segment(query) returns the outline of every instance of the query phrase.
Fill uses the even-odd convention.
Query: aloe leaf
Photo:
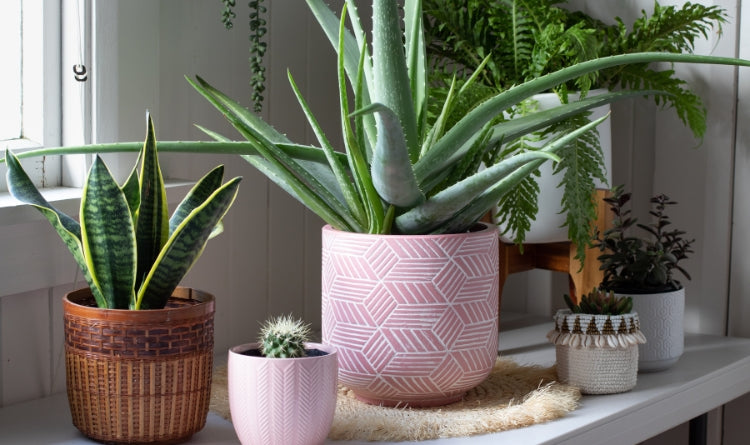
[[[177,207],[169,220],[169,235],[171,236],[177,228],[191,212],[205,202],[211,194],[220,187],[223,179],[224,170],[224,166],[221,165],[216,167],[200,179],[188,193]]]
[[[107,303],[98,287],[92,278],[87,265],[83,251],[80,225],[76,220],[52,206],[40,193],[23,169],[17,157],[6,149],[7,172],[6,176],[9,192],[14,198],[35,208],[49,221],[69,250],[79,267],[95,298],[98,307],[107,307]]]
[[[371,99],[373,103],[381,103],[394,112],[401,124],[411,162],[416,162],[419,155],[419,144],[415,111],[410,90],[410,82],[404,54],[404,46],[401,32],[393,32],[400,29],[398,21],[400,16],[397,0],[373,0],[373,36],[372,47],[374,86]],[[378,144],[382,133],[378,127]]]
[[[540,150],[518,154],[506,159],[452,185],[432,196],[428,200],[396,218],[396,226],[400,233],[427,233],[438,227],[455,215],[462,209],[474,198],[512,172],[534,160],[541,159],[560,160],[552,152]]]
[[[165,187],[159,163],[152,118],[147,116],[147,134],[142,153],[140,180],[140,203],[136,225],[136,233],[138,265],[136,276],[136,288],[140,287],[140,282],[151,267],[169,236],[169,212]]]
[[[447,132],[413,167],[419,182],[446,166],[455,148],[461,146],[475,135],[484,125],[506,109],[537,93],[545,91],[565,82],[589,73],[616,66],[637,63],[662,62],[719,64],[741,66],[750,66],[750,60],[688,54],[649,52],[645,53],[634,53],[605,57],[586,61],[528,81],[502,92],[479,105],[468,113]]]
[[[368,159],[372,154],[368,153],[362,127],[364,120],[361,116],[354,119],[358,127],[355,134],[350,121],[348,92],[345,80],[344,54],[345,18],[344,14],[347,8],[348,2],[344,7],[339,27],[338,77],[340,117],[348,163],[354,184],[362,203],[362,207],[366,215],[363,225],[369,233],[379,233],[382,229],[382,221],[383,211],[380,198],[372,182]],[[353,86],[358,93],[363,92],[364,60],[365,50],[364,46],[360,52],[361,57],[359,61],[357,80]],[[360,105],[363,97],[359,94],[355,94],[356,105]]]
[[[408,62],[408,73],[412,97],[413,107],[416,112],[417,133],[420,137],[425,133],[427,116],[427,85],[425,43],[422,22],[422,0],[407,0],[404,7],[406,47],[406,58]]]
[[[135,233],[129,206],[125,196],[100,157],[96,156],[83,189],[80,214],[83,250],[87,265],[93,280],[101,291],[109,308],[127,309],[134,299],[134,288],[137,259]]]
[[[329,165],[334,174],[337,181],[337,187],[343,194],[345,201],[348,206],[350,211],[361,224],[365,224],[365,211],[350,177],[342,164],[336,156],[335,151],[303,97],[296,84],[290,72],[288,72],[289,81],[300,105],[322,148],[328,160]]]
[[[235,199],[241,178],[237,177],[229,181],[208,197],[204,203],[194,209],[180,224],[173,232],[139,290],[135,303],[135,309],[143,309],[163,307],[169,297],[202,252],[214,228],[222,219]]]
[[[203,94],[230,122],[245,138],[252,142],[257,153],[264,157],[267,161],[266,168],[274,171],[274,182],[286,182],[288,188],[294,189],[294,196],[301,200],[303,204],[335,227],[345,230],[360,226],[343,202],[339,199],[302,165],[277,145],[285,141],[287,137],[282,137],[283,141],[275,142],[265,137],[271,127],[263,124],[261,129],[255,128],[255,124],[259,119],[246,109],[199,78],[198,83],[190,82],[193,86]]]
[[[522,166],[503,178],[485,191],[472,201],[452,218],[439,228],[440,233],[453,233],[465,230],[478,220],[485,214],[506,194],[538,168],[546,160],[538,158]],[[606,119],[608,115],[591,122],[545,145],[539,150],[553,153],[560,149],[586,132],[594,128]]]
[[[354,35],[344,28],[344,35],[340,37],[340,24],[344,17],[339,19],[323,0],[307,0],[308,6],[333,47],[343,59],[345,71],[351,85],[356,85],[358,74],[358,65],[361,58],[369,60],[369,56],[365,44],[365,33],[362,27],[355,2],[346,1],[344,5],[350,18]],[[370,64],[365,64],[364,69],[365,82],[361,84],[360,93],[356,96],[366,104],[370,103],[372,75]],[[364,129],[368,137],[370,146],[374,146],[376,139],[374,116],[367,116],[364,120]],[[343,37],[343,47],[340,41]],[[343,51],[338,50],[341,46]]]
[[[410,207],[424,201],[425,197],[419,188],[413,172],[406,143],[397,115],[385,105],[376,103],[356,112],[357,114],[375,112],[378,125],[378,142],[375,149],[371,166],[373,183],[380,196],[387,202],[398,207]]]

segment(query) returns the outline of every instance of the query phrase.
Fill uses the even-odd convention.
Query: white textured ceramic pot
[[[637,383],[639,345],[646,341],[639,328],[638,314],[633,312],[620,315],[575,314],[567,309],[557,312],[554,318],[555,328],[548,334],[548,338],[556,347],[557,374],[561,381],[579,388],[583,394],[613,394],[631,390]]]
[[[621,294],[633,297],[633,310],[639,313],[641,321],[641,328],[647,339],[647,343],[639,347],[639,370],[645,372],[653,372],[665,370],[676,364],[683,353],[684,347],[684,324],[685,292],[683,288],[676,291],[648,294]]]
[[[540,176],[536,177],[540,190],[538,197],[538,211],[527,232],[525,239],[525,243],[547,243],[568,241],[568,230],[565,226],[566,214],[562,212],[561,204],[563,192],[562,188],[558,186],[562,178],[562,173],[554,174],[554,163],[546,162],[540,166]],[[611,120],[607,119],[597,126],[607,177],[607,183],[595,180],[596,187],[600,189],[608,189],[611,182],[611,153],[612,149],[611,136]],[[532,96],[538,105],[537,110],[546,110],[560,105],[559,97],[554,93],[544,93]],[[607,105],[592,110],[592,119],[596,119],[607,115],[611,108]],[[502,242],[513,243],[512,232],[501,236]],[[543,139],[537,142],[530,142],[531,145],[541,147],[550,140]],[[589,92],[589,96],[604,93],[605,89],[597,89]],[[579,98],[579,93],[572,93],[568,96],[570,101],[575,101]],[[503,234],[506,226],[501,224],[500,229]]]
[[[373,235],[338,231],[326,225],[322,231],[322,307],[323,341],[336,347],[340,356],[340,381],[365,402],[390,406],[436,406],[460,400],[466,391],[481,383],[490,373],[497,356],[499,294],[498,289],[498,236],[495,226],[478,224],[477,229],[466,233],[438,235]]]
[[[242,445],[316,445],[324,443],[332,424],[337,395],[337,353],[334,347],[316,343],[307,343],[305,348],[321,352],[313,356],[297,358],[263,358],[258,351],[259,343],[249,343],[230,348],[228,359],[228,388],[230,412],[235,430]]]

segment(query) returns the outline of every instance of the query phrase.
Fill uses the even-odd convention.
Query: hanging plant
[[[263,93],[265,90],[265,68],[263,64],[263,58],[267,48],[267,43],[263,40],[267,30],[265,16],[267,9],[263,4],[263,0],[253,0],[248,3],[250,9],[249,18],[249,24],[250,32],[249,36],[250,46],[249,50],[250,54],[249,60],[250,70],[250,84],[252,88],[252,94],[253,110],[258,113],[262,112]],[[237,17],[233,9],[236,5],[235,0],[222,0],[223,7],[222,14],[222,22],[227,30],[233,29],[233,20]]]

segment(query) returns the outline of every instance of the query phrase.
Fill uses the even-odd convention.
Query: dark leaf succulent
[[[628,296],[615,295],[613,291],[606,291],[595,288],[591,292],[582,295],[578,303],[574,303],[569,295],[564,295],[564,300],[569,309],[574,313],[606,315],[621,315],[631,312],[633,306],[632,297]]]
[[[671,222],[666,213],[668,207],[677,204],[664,194],[657,195],[650,200],[652,221],[647,224],[638,223],[627,206],[631,199],[631,193],[626,193],[622,186],[614,187],[612,196],[605,199],[614,215],[613,227],[602,234],[597,233],[595,245],[602,253],[598,258],[601,263],[600,269],[604,271],[604,277],[600,287],[618,292],[644,293],[661,292],[680,289],[683,285],[673,277],[675,270],[689,280],[691,276],[679,263],[693,253],[691,246],[695,239],[684,239],[685,231],[670,228]],[[640,230],[643,236],[631,235],[634,230]]]

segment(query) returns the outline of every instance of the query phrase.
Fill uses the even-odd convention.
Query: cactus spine
[[[302,320],[295,319],[290,315],[270,319],[262,326],[260,340],[262,353],[265,357],[274,358],[289,358],[302,357],[306,356],[304,344],[308,339],[310,332],[309,325],[303,323]]]

